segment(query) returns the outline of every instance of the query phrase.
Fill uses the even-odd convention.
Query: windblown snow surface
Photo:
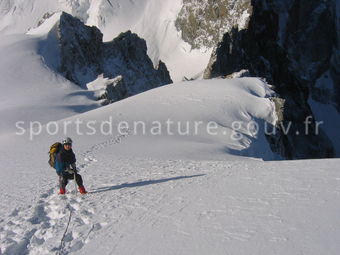
[[[176,83],[149,91],[108,106],[98,108],[92,91],[84,91],[46,67],[45,59],[41,58],[41,37],[19,34],[35,21],[36,12],[44,13],[46,8],[60,11],[60,3],[70,6],[82,6],[90,1],[13,0],[0,2],[2,33],[0,43],[0,163],[0,254],[12,255],[31,254],[242,254],[339,254],[340,246],[339,214],[340,210],[340,176],[338,159],[291,161],[274,161],[280,158],[271,152],[264,134],[265,128],[276,122],[275,108],[270,99],[273,93],[268,84],[258,78],[220,79]],[[82,196],[74,192],[74,182],[69,182],[66,196],[58,196],[57,174],[47,163],[49,146],[67,135],[73,139],[78,168],[89,194]],[[121,1],[121,9],[125,3],[136,5],[137,1]],[[79,15],[87,14],[78,8]],[[120,1],[109,0],[112,5]],[[52,55],[57,53],[46,50]]]
[[[8,52],[12,46],[19,55],[8,54],[14,58],[21,55],[22,61],[33,61],[30,67],[40,76],[34,76],[29,72],[21,71],[21,79],[14,79],[14,74],[6,75],[3,68],[0,82],[3,90],[18,93],[17,101],[11,105],[2,104],[1,117],[10,127],[16,120],[29,121],[40,120],[44,124],[41,134],[30,137],[30,131],[37,132],[37,125],[33,130],[25,129],[25,135],[15,135],[24,131],[15,127],[2,129],[0,156],[1,163],[0,180],[0,244],[1,254],[208,254],[338,254],[339,244],[340,173],[338,169],[339,160],[269,161],[278,158],[270,150],[263,133],[264,123],[274,123],[276,119],[273,103],[268,98],[273,94],[269,85],[257,78],[244,78],[229,80],[220,79],[178,83],[152,90],[105,107],[83,113],[71,112],[64,105],[65,99],[78,94],[72,84],[64,84],[65,80],[45,68],[41,59],[37,59],[28,46],[34,46],[35,39],[29,38],[21,49],[16,43],[6,45]],[[56,124],[61,128],[68,122],[67,135],[72,137],[77,158],[77,164],[89,194],[82,196],[74,192],[74,183],[70,180],[65,197],[58,195],[57,176],[47,163],[47,152],[50,145],[64,136],[61,130],[53,135],[46,134],[48,127],[53,131]],[[189,135],[175,128],[176,123],[192,123],[201,122],[195,134],[191,125]],[[235,121],[243,123],[238,132],[238,139],[233,139],[232,125]],[[257,135],[246,127],[254,120],[261,130]],[[137,120],[146,123],[145,135],[142,128],[134,130],[133,125]],[[216,123],[213,134],[209,134],[206,128],[210,122]],[[45,97],[55,82],[54,99]],[[95,134],[84,124],[92,121]],[[39,90],[24,90],[26,83]],[[51,109],[62,113],[65,109],[64,116],[51,113]],[[87,102],[90,98],[84,97],[78,101]],[[125,122],[118,133],[118,124]],[[106,122],[101,133],[99,126]],[[47,125],[48,121],[57,121],[52,125]],[[169,133],[167,123],[172,122]]]

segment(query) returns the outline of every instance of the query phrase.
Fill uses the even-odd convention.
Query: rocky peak
[[[66,78],[84,87],[89,82],[94,80],[100,73],[100,58],[102,50],[102,34],[98,28],[86,26],[78,19],[64,12],[60,17],[60,21],[58,26],[60,46],[60,57],[61,61],[60,71],[64,74]]]
[[[123,76],[126,85],[127,93],[130,96],[157,87],[167,84],[172,83],[169,73],[164,63],[160,62],[157,69],[154,68],[151,60],[148,56],[146,42],[130,31],[121,34],[111,42],[104,43],[102,48],[101,69],[105,77],[114,77],[119,75]]]
[[[114,84],[120,84],[113,87],[109,86],[106,95],[106,102],[113,102],[145,91],[153,88],[172,83],[169,73],[164,63],[160,63],[158,69],[154,68],[152,62],[148,56],[146,42],[135,34],[129,31],[122,33],[116,38],[110,42],[103,43],[103,36],[98,28],[84,25],[80,20],[66,13],[62,13],[59,23],[57,25],[57,37],[60,55],[59,66],[56,68],[68,79],[84,88],[91,82],[95,80],[101,75],[105,78],[110,80],[120,76]]]

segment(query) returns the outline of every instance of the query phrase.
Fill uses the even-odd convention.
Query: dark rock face
[[[340,99],[339,94],[340,84],[339,23],[336,11],[335,1],[299,0],[280,1],[252,0],[253,12],[247,29],[239,31],[235,29],[224,35],[223,39],[214,52],[210,62],[205,72],[205,79],[229,74],[247,68],[252,76],[264,77],[271,84],[276,86],[276,91],[285,102],[282,125],[287,128],[290,124],[289,134],[285,135],[282,126],[277,128],[279,133],[268,137],[273,149],[289,159],[334,157],[334,148],[328,137],[322,132],[316,132],[311,109],[308,103],[308,98],[312,98],[317,101],[334,105],[340,110]],[[307,131],[305,121],[308,116],[312,116],[312,122]]]
[[[169,73],[165,65],[161,62],[159,65],[158,69],[154,69],[153,64],[147,54],[147,48],[145,40],[140,39],[137,35],[129,31],[121,34],[111,42],[104,43],[102,48],[101,69],[105,77],[115,77],[119,75],[123,76],[126,89],[126,95],[129,96],[167,84],[172,83]]]
[[[160,62],[158,69],[154,68],[152,63],[147,54],[147,47],[145,41],[129,31],[121,34],[111,42],[103,43],[102,39],[104,35],[95,27],[85,26],[81,21],[68,14],[64,13],[61,16],[58,28],[58,33],[60,57],[60,65],[59,70],[66,78],[79,85],[85,88],[87,83],[97,79],[98,75],[103,74],[105,78],[114,78],[121,75],[120,81],[114,86],[108,86],[106,96],[107,102],[114,102],[122,99],[163,85],[172,83],[169,73],[164,63]]]
[[[60,16],[59,30],[60,52],[60,63],[61,61],[60,71],[64,74],[66,78],[84,87],[87,83],[96,79],[101,70],[100,65],[100,58],[102,50],[102,33],[95,27],[90,27],[86,26],[78,19],[68,14],[64,13]]]

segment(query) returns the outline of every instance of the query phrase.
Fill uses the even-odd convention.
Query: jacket
[[[75,169],[75,165],[76,159],[72,149],[68,150],[65,150],[63,146],[62,148],[57,154],[55,162],[55,168],[58,175],[62,174],[70,165]]]

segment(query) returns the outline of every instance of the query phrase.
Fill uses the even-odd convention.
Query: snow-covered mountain
[[[175,81],[181,81],[185,77],[189,79],[202,76],[204,70],[208,62],[212,49],[225,33],[235,26],[242,28],[246,25],[251,13],[250,0],[235,1],[235,0],[204,1],[188,0],[184,1],[180,0],[132,0],[128,1],[124,0],[12,0],[0,2],[0,34],[24,33],[40,24],[48,17],[57,12],[66,12],[80,19],[85,24],[98,27],[103,34],[104,41],[110,41],[121,33],[129,30],[146,40],[149,55],[155,66],[161,60],[165,62],[170,72],[171,78]]]
[[[0,255],[34,254],[261,254],[339,254],[340,230],[337,225],[340,208],[338,159],[283,161],[284,158],[334,156],[338,146],[338,73],[339,1],[253,1],[211,0],[0,0]],[[58,176],[47,163],[49,147],[66,136],[72,137],[79,172],[89,193],[83,197],[76,193],[73,180],[68,184],[66,196],[58,196]],[[311,112],[316,119],[325,121],[320,137],[304,135],[293,137],[289,132],[303,131],[301,121]],[[316,124],[307,122],[311,130],[316,131]],[[170,78],[176,83],[166,85]],[[208,79],[202,79],[204,70]]]
[[[195,50],[191,52],[191,46],[183,41],[180,33],[175,26],[175,21],[181,8],[181,0],[168,0],[164,1],[152,0],[134,0],[130,1],[120,0],[57,0],[11,0],[11,1],[0,1],[0,30],[2,34],[24,33],[42,23],[44,19],[54,13],[64,11],[78,18],[87,25],[93,25],[99,28],[103,34],[104,41],[110,41],[121,33],[129,30],[146,40],[149,55],[155,66],[161,60],[166,63],[170,71],[171,77],[174,81],[180,81],[185,77],[190,78],[202,74],[205,67],[209,59],[211,49]]]
[[[248,124],[255,120],[259,127],[276,120],[274,105],[269,97],[273,93],[267,84],[256,78],[241,78],[230,81],[223,79],[196,81],[164,86],[104,107],[68,118],[57,122],[61,128],[67,126],[69,135],[73,138],[78,167],[90,194],[81,197],[73,193],[74,188],[72,182],[67,185],[68,194],[63,198],[56,194],[57,175],[47,164],[47,151],[49,145],[64,135],[62,129],[54,135],[47,134],[47,125],[43,126],[41,134],[29,139],[29,129],[24,136],[12,135],[1,137],[0,160],[5,163],[0,172],[0,197],[1,201],[0,236],[0,248],[2,254],[105,254],[115,253],[130,254],[204,254],[208,253],[223,254],[227,251],[244,254],[260,254],[264,253],[287,254],[303,253],[316,254],[327,249],[328,254],[337,254],[339,247],[339,230],[334,224],[338,217],[340,191],[338,185],[340,176],[337,170],[338,160],[261,162],[258,158],[275,159],[262,131],[256,136],[252,129],[247,129]],[[184,135],[186,123],[192,125],[197,121],[202,121],[196,134]],[[234,120],[243,123],[236,136],[242,139],[232,139],[233,130],[230,125]],[[105,123],[104,131],[91,135],[85,133],[93,131],[86,124],[94,120],[93,127],[99,132],[101,123]],[[137,120],[146,123],[146,134],[140,125],[135,134],[133,124]],[[218,124],[211,134],[207,133],[210,120]],[[126,122],[121,133],[116,130],[122,121]],[[167,120],[173,121],[168,132]],[[80,123],[80,134],[76,129],[76,123]],[[181,129],[177,129],[177,123],[182,123]]]
[[[175,26],[177,15],[184,7],[180,1],[129,1],[92,1],[88,0],[80,1],[65,1],[14,0],[0,2],[0,29],[3,41],[14,41],[13,35],[26,33],[29,35],[25,41],[22,36],[18,40],[29,42],[31,36],[40,37],[34,40],[36,52],[30,51],[37,56],[41,55],[43,61],[40,65],[45,65],[51,69],[51,74],[59,78],[58,72],[71,81],[96,91],[91,92],[85,91],[81,92],[92,98],[97,97],[109,102],[117,100],[157,86],[165,84],[170,82],[166,69],[160,58],[165,62],[174,81],[180,80],[184,77],[189,78],[201,74],[207,64],[211,49],[201,49],[191,50],[191,46],[181,38],[181,32]],[[158,71],[153,70],[147,58],[144,54],[145,46],[142,40],[134,39],[130,36],[123,36],[111,43],[107,42],[126,30],[130,30],[146,40],[147,51]],[[63,22],[61,27],[59,21],[60,11],[65,11],[77,17],[83,22],[89,25],[96,25],[101,31],[82,26],[80,22]],[[130,44],[138,44],[139,47],[131,47],[140,51],[131,52],[127,42],[126,47],[120,47],[118,41],[129,41],[131,38]],[[83,35],[88,34],[88,44],[78,38],[83,38],[75,31],[81,31]],[[4,49],[3,53],[8,56],[2,59],[12,58],[11,49]],[[23,78],[34,83],[40,83],[35,78],[27,77]],[[186,2],[185,7],[194,6],[195,3]],[[105,50],[115,45],[119,48],[114,50]],[[99,40],[103,32],[104,44]],[[112,61],[113,54],[117,61]],[[186,18],[183,13],[180,18]],[[16,58],[8,61],[18,61]],[[41,72],[34,68],[36,73]],[[93,31],[94,38],[90,36]],[[139,84],[142,79],[143,85]],[[107,62],[108,66],[102,63]],[[15,81],[10,81],[15,85]]]
[[[11,36],[3,36],[0,42],[0,86],[1,90],[0,97],[0,116],[1,120],[0,127],[0,132],[1,136],[15,132],[15,122],[20,121],[28,122],[35,120],[45,124],[52,120],[62,119],[72,115],[99,107],[99,103],[95,101],[95,97],[94,92],[85,90],[67,80],[60,75],[47,68],[41,56],[38,52],[41,40],[35,37],[28,37],[25,35],[13,35]]]
[[[172,83],[169,73],[164,63],[159,61],[156,70],[147,54],[147,49],[145,41],[129,31],[122,33],[112,41],[103,43],[102,39],[103,35],[98,28],[84,25],[80,20],[64,12],[54,14],[37,28],[29,31],[28,35],[35,35],[41,37],[39,52],[42,55],[47,66],[53,70],[60,73],[69,80],[84,88],[90,83],[96,80],[98,84],[102,79],[96,79],[100,76],[104,77],[108,80],[115,79],[114,83],[102,85],[107,102],[114,102],[159,86]]]

